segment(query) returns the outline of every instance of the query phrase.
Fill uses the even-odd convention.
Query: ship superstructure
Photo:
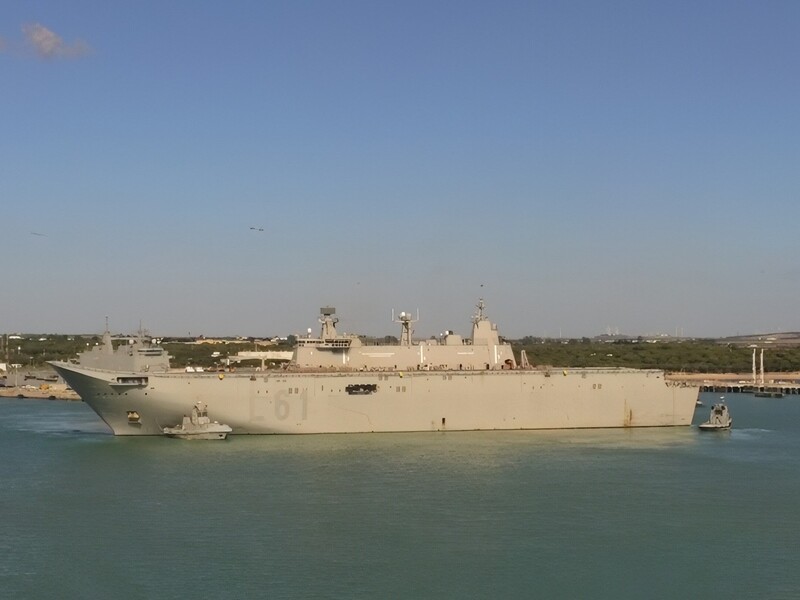
[[[517,366],[510,344],[501,343],[497,328],[485,315],[485,303],[481,299],[477,306],[478,312],[472,319],[472,338],[466,341],[460,336],[448,330],[441,338],[413,342],[411,324],[413,320],[410,313],[401,312],[396,320],[402,326],[399,345],[364,345],[358,336],[339,335],[336,330],[337,321],[333,307],[323,307],[320,311],[321,335],[317,338],[300,338],[294,351],[293,364],[299,367],[316,368],[337,368],[355,370],[483,370],[512,369]]]
[[[100,342],[85,352],[80,353],[78,359],[78,365],[95,369],[115,371],[119,370],[139,372],[159,371],[166,372],[170,367],[168,354],[164,348],[153,343],[141,328],[135,337],[128,338],[115,347],[107,322],[106,327]]]

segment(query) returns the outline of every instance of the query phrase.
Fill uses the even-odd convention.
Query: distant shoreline
[[[31,386],[19,386],[15,387],[4,387],[0,388],[0,398],[15,398],[56,400],[69,401],[82,401],[77,393],[70,389],[54,387],[43,389]]]

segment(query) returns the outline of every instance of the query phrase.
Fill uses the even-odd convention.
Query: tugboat
[[[699,425],[699,429],[702,431],[713,431],[730,430],[733,422],[727,407],[724,403],[713,404],[711,410],[709,420]]]
[[[169,437],[185,439],[220,440],[224,440],[232,430],[230,426],[215,421],[211,421],[208,415],[206,404],[198,401],[192,408],[191,416],[184,415],[182,423],[173,427],[163,427],[162,432]]]

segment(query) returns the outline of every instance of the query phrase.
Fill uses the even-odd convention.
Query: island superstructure
[[[178,424],[196,402],[202,402],[236,434],[283,434],[490,430],[676,426],[691,425],[699,388],[668,380],[663,371],[619,368],[555,369],[529,366],[523,355],[519,365],[509,344],[501,340],[496,325],[488,319],[482,299],[472,320],[472,337],[467,339],[448,331],[443,338],[414,342],[409,313],[400,313],[401,336],[398,345],[367,345],[357,336],[339,334],[334,307],[321,308],[319,337],[299,338],[291,362],[283,369],[244,373],[189,373],[170,370],[164,355],[153,351],[150,363],[146,352],[132,353],[131,348],[97,349],[94,356],[81,355],[78,363],[58,362],[49,363],[117,435],[161,435],[164,427]],[[129,363],[116,354],[126,352]]]

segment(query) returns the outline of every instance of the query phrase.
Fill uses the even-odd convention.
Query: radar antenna
[[[412,336],[414,331],[411,327],[411,324],[417,322],[419,319],[419,311],[417,311],[417,317],[413,319],[411,313],[401,312],[395,318],[395,313],[393,308],[392,317],[393,322],[401,324],[401,330],[400,345],[412,346]]]

